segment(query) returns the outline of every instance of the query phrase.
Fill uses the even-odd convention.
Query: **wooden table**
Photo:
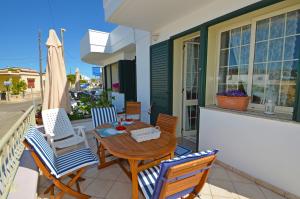
[[[163,160],[172,158],[176,147],[176,136],[170,133],[162,131],[159,139],[151,140],[139,143],[134,140],[130,135],[130,131],[152,126],[142,122],[136,121],[132,125],[126,126],[126,133],[118,135],[102,138],[94,130],[94,134],[96,138],[100,143],[98,151],[100,162],[99,169],[103,168],[115,163],[118,163],[125,172],[132,180],[132,199],[138,199],[138,182],[137,178],[138,172],[158,164]],[[106,163],[105,156],[106,158],[105,151],[107,149],[109,153],[116,157],[121,158],[113,161],[107,162]],[[128,160],[130,167],[130,172],[126,170],[124,166],[121,163],[120,159],[123,159]],[[109,124],[98,126],[97,129],[102,128],[108,128],[112,126]],[[144,160],[152,160],[144,165]]]

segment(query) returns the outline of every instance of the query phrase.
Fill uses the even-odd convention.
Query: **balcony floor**
[[[282,197],[269,190],[264,188],[245,178],[237,174],[232,172],[217,164],[215,164],[212,169],[208,181],[197,199],[284,199]],[[83,176],[86,180],[80,183],[81,191],[86,194],[91,195],[93,199],[131,199],[131,182],[119,166],[115,164],[104,169],[98,170],[97,167],[92,167],[87,170]],[[40,176],[39,180],[38,195],[38,199],[43,199],[50,198],[49,194],[45,195],[43,193],[50,183],[44,176]],[[96,144],[94,139],[89,135],[89,142],[92,149],[96,152]],[[72,196],[65,195],[63,198],[69,199]],[[140,198],[145,199],[141,192],[139,197]]]

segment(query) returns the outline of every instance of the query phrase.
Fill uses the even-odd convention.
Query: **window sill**
[[[208,105],[204,107],[207,109],[217,110],[219,111],[228,112],[243,115],[255,117],[258,117],[268,119],[281,121],[285,121],[294,122],[292,119],[292,115],[290,114],[278,113],[274,113],[276,114],[270,115],[266,114],[262,111],[255,110],[239,111],[228,109],[223,109],[215,105]]]

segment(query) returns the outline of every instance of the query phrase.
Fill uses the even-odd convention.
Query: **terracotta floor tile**
[[[236,195],[235,190],[233,184],[229,181],[220,180],[216,180],[212,179],[209,184],[210,184],[210,189],[213,196],[213,197],[215,196],[231,198],[239,198]]]
[[[92,166],[94,167],[89,167],[83,174],[82,176],[84,177],[93,178],[97,178],[97,174],[101,171],[96,167],[98,166]]]
[[[97,178],[99,179],[116,180],[119,176],[121,172],[123,172],[121,168],[120,169],[119,165],[115,164],[113,165],[112,165],[108,167],[98,170],[100,172],[97,172]]]
[[[132,193],[131,188],[132,188],[130,183],[127,183],[115,182],[107,195],[106,194],[106,199],[131,199]],[[143,199],[144,197],[142,193],[139,193],[139,199]]]
[[[254,184],[243,183],[233,182],[234,186],[238,193],[240,198],[243,199],[266,199],[263,193],[258,187],[258,186]]]
[[[229,177],[232,182],[239,182],[244,183],[255,184],[254,182],[244,177],[242,177],[242,176],[231,171],[228,170],[226,171]]]
[[[210,185],[207,183],[206,182],[200,193],[200,195],[204,194],[205,195],[211,195]]]
[[[213,199],[212,195],[200,194],[199,196],[194,199]]]
[[[209,179],[222,180],[230,181],[230,179],[225,169],[220,167],[216,167],[218,168],[212,168],[211,171],[210,176],[209,174]]]
[[[87,194],[96,197],[105,197],[111,188],[114,183],[113,181],[109,180],[95,179],[92,183],[88,185],[84,191],[86,195]]]
[[[116,181],[119,182],[127,183],[131,183],[131,181],[125,173],[125,172],[122,171],[118,177],[117,177]]]
[[[270,190],[266,189],[262,187],[259,187],[260,189],[263,193],[266,198],[267,199],[283,199],[285,198],[275,193]]]

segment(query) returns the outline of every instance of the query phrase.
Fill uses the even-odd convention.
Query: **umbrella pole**
[[[40,87],[42,102],[43,102],[44,95],[43,92],[43,85],[42,70],[42,56],[41,41],[41,33],[40,30],[38,34],[39,48],[39,61],[40,75],[39,73],[40,77]]]

